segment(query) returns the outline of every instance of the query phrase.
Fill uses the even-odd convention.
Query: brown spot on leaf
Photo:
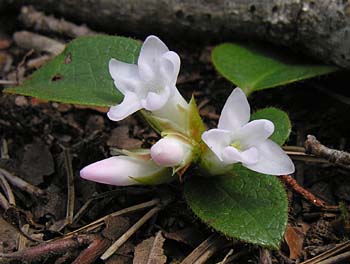
[[[63,80],[63,76],[60,74],[56,74],[51,78],[51,82],[52,80],[53,82]]]
[[[70,64],[72,61],[72,54],[70,53],[68,53],[65,58],[64,61],[65,64]]]

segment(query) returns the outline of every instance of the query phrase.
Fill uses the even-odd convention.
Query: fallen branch
[[[75,194],[74,175],[72,164],[72,159],[69,148],[65,148],[63,149],[64,161],[65,167],[67,175],[67,191],[68,189],[67,196],[67,200],[66,219],[66,224],[72,224],[74,215]]]
[[[58,19],[52,16],[47,16],[43,13],[36,10],[31,6],[22,6],[21,11],[19,18],[26,27],[34,29],[36,31],[48,32],[52,32],[62,34],[74,38],[80,36],[97,34],[85,25],[78,26],[70,22],[68,22],[63,19]]]
[[[345,252],[336,256],[331,257],[328,259],[320,262],[317,264],[331,264],[340,263],[345,260],[349,260],[350,256],[350,251],[346,251],[348,252]]]
[[[88,24],[90,26],[114,33],[138,34],[142,38],[151,32],[160,36],[194,41],[201,43],[205,41],[226,41],[245,38],[264,40],[279,45],[291,47],[326,62],[331,62],[339,66],[350,69],[349,34],[350,22],[348,18],[349,6],[348,1],[325,0],[321,1],[301,0],[303,1],[289,0],[280,1],[274,0],[269,1],[253,0],[237,0],[233,1],[225,0],[216,1],[198,0],[176,1],[141,0],[121,0],[117,1],[111,0],[67,0],[55,1],[21,0],[16,1],[10,0],[2,0],[0,5],[5,7],[1,9],[6,11],[6,6],[17,6],[30,4],[48,14],[54,14]]]
[[[193,264],[191,263],[201,264],[206,263],[209,258],[214,255],[217,251],[221,250],[229,244],[233,245],[231,244],[233,243],[228,241],[228,240],[221,236],[215,233],[214,233],[210,236],[204,241],[185,258],[181,263],[182,264]]]
[[[37,187],[12,174],[9,172],[1,168],[0,169],[0,174],[1,174],[14,186],[15,186],[21,190],[33,195],[38,196],[44,196],[46,192]]]
[[[350,153],[343,151],[338,150],[329,148],[323,145],[317,140],[315,136],[311,135],[307,135],[307,139],[305,142],[305,147],[306,153],[309,153],[314,155],[315,156],[326,159],[330,162],[338,165],[347,167],[350,166]]]
[[[87,231],[93,230],[103,225],[106,219],[110,217],[114,217],[122,215],[140,210],[157,205],[160,203],[159,199],[154,199],[140,204],[139,204],[114,212],[103,217],[97,220],[69,233],[65,234],[65,237],[71,237],[77,234],[82,231],[89,232]]]
[[[4,175],[0,173],[0,185],[4,191],[5,194],[8,200],[9,204],[15,206],[16,204],[15,198],[11,188],[8,182],[4,176]]]
[[[88,245],[92,243],[96,239],[96,235],[78,235],[78,236],[66,239],[62,239],[47,243],[42,243],[37,246],[29,248],[24,249],[24,250],[11,253],[0,253],[0,261],[6,259],[10,259],[24,262],[28,263],[29,262],[35,262],[41,260],[50,256],[64,254],[68,250],[74,249],[79,247]]]
[[[106,238],[101,238],[103,237],[99,236],[94,239],[94,240],[87,248],[82,251],[79,255],[72,263],[73,264],[83,264],[81,263],[87,264],[94,263],[103,252],[111,245],[111,241]]]
[[[326,261],[332,257],[333,256],[335,256],[342,252],[344,252],[346,249],[346,252],[350,252],[349,250],[350,248],[350,241],[345,241],[347,242],[344,242],[335,246],[335,247],[328,250],[318,255],[299,264],[317,264],[322,262],[320,261]]]
[[[292,176],[288,175],[281,175],[283,176],[279,176],[279,177],[282,181],[288,185],[293,188],[293,190],[300,194],[304,198],[309,201],[316,206],[320,207],[324,207],[327,205],[326,204],[322,199],[318,198],[313,194],[309,191],[299,185],[297,182]]]
[[[149,211],[141,218],[131,227],[117,240],[107,249],[101,257],[102,261],[107,259],[115,253],[136,231],[145,223],[157,213],[161,210],[161,206],[156,206]]]
[[[10,207],[9,203],[4,195],[3,196],[1,192],[0,194],[0,207],[1,207],[5,210],[6,210]]]
[[[57,55],[63,51],[65,47],[65,45],[53,39],[41,35],[26,31],[19,31],[21,32],[16,32],[13,37],[15,42],[18,46],[23,48],[26,49],[33,49],[37,51],[42,52],[42,51],[47,52],[53,55]]]

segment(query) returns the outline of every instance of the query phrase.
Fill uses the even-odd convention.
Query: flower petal
[[[163,107],[153,112],[153,114],[159,117],[166,118],[173,121],[178,120],[184,111],[180,111],[183,110],[187,110],[188,108],[188,104],[186,101],[179,92],[179,91],[174,85],[173,87],[169,86],[170,87],[165,89],[170,89],[170,93],[168,101]]]
[[[259,154],[258,158],[258,162],[254,164],[242,164],[246,167],[250,169],[261,173],[273,175],[281,175],[290,174],[294,172],[295,168],[293,163],[286,153],[282,149],[280,146],[271,140],[268,139],[257,147]]]
[[[224,149],[222,154],[223,158],[223,162],[227,164],[232,164],[237,162],[241,162],[245,164],[255,164],[258,160],[258,150],[254,147],[248,149],[242,152],[238,151],[236,148],[229,146],[225,148]]]
[[[231,132],[226,130],[218,129],[210,129],[202,134],[202,139],[212,151],[213,151],[220,161],[223,161],[222,153],[223,153],[224,148],[230,145],[231,141]]]
[[[264,119],[260,119],[258,120],[254,120],[245,125],[241,128],[235,133],[235,136],[239,142],[242,148],[245,149],[249,148],[253,146],[256,146],[263,142],[273,134],[274,130],[274,124],[269,120]]]
[[[258,148],[252,147],[246,150],[241,153],[242,159],[242,163],[247,164],[254,164],[258,162],[259,153],[257,149]]]
[[[119,61],[115,59],[111,59],[109,62],[109,71],[114,81],[114,83],[116,87],[121,93],[125,95],[126,92],[138,92],[141,88],[141,81],[139,77],[137,65],[133,64],[131,64]]]
[[[167,103],[171,93],[170,89],[167,85],[165,88],[160,91],[160,93],[150,92],[146,95],[146,98],[141,100],[141,106],[147,110],[152,111],[158,110],[164,106]]]
[[[124,96],[124,100],[119,104],[110,108],[107,114],[108,118],[114,121],[119,121],[125,118],[134,113],[142,108],[140,101],[135,93],[129,92],[127,92]]]
[[[239,162],[242,162],[241,153],[235,148],[230,146],[226,146],[222,151],[222,161],[226,164],[231,164]]]
[[[240,88],[235,88],[228,98],[222,110],[220,118],[218,124],[218,128],[233,131],[239,128],[249,122],[250,116],[250,107],[245,94]]]
[[[142,78],[148,81],[153,78],[158,74],[159,60],[163,54],[169,51],[168,47],[157,37],[152,35],[147,37],[142,46],[140,52],[138,60],[139,71]]]
[[[173,52],[174,51],[169,51],[162,55],[160,59],[160,73],[163,79],[164,78],[167,82],[167,84],[173,85],[175,86],[177,78],[179,73],[180,67],[180,58],[177,53]]]

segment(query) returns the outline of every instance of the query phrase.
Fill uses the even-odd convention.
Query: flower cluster
[[[158,184],[168,182],[174,179],[173,175],[178,171],[186,168],[194,161],[211,175],[223,174],[232,169],[232,164],[240,163],[247,168],[261,173],[275,175],[294,173],[294,166],[291,160],[280,147],[269,138],[274,131],[274,125],[271,121],[262,119],[249,122],[250,116],[250,108],[246,96],[240,88],[236,88],[228,98],[222,110],[217,129],[202,131],[203,125],[194,102],[187,103],[176,87],[176,82],[180,67],[180,57],[174,52],[169,50],[163,42],[155,36],[149,36],[144,42],[141,48],[137,64],[129,64],[112,58],[109,63],[109,71],[116,87],[124,96],[123,101],[118,105],[111,107],[107,115],[111,120],[119,121],[140,110],[145,118],[163,137],[149,149],[122,152],[126,155],[115,156],[89,165],[81,170],[80,174],[82,178],[102,183],[116,185],[151,184]]]

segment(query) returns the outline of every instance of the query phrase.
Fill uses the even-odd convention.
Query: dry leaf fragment
[[[165,240],[162,235],[160,230],[155,237],[152,237],[145,240],[136,246],[135,249],[134,257],[133,262],[135,264],[165,264],[167,259],[167,258],[164,254],[163,246]]]
[[[6,49],[10,47],[12,43],[12,40],[8,38],[1,37],[0,40],[0,50],[2,50]]]
[[[0,218],[0,245],[2,250],[6,252],[11,252],[16,249],[16,243],[20,234],[16,228],[11,225],[1,217]]]
[[[285,233],[284,237],[289,248],[290,254],[290,258],[293,259],[297,259],[301,256],[304,239],[305,234],[301,231],[301,228],[295,227],[288,225],[287,229]]]
[[[121,149],[137,149],[141,147],[142,143],[142,141],[136,139],[129,136],[129,127],[127,126],[120,126],[112,130],[111,135],[107,142],[107,145],[111,147],[115,147]]]
[[[186,244],[192,247],[197,247],[199,244],[201,240],[202,242],[205,238],[203,233],[194,228],[184,228],[184,229],[173,232],[167,233],[166,231],[163,236],[167,239],[173,240],[178,242]]]
[[[106,228],[102,231],[102,235],[106,238],[107,238],[113,241],[120,237],[121,236],[129,229],[131,225],[129,219],[126,217],[118,216],[114,216],[116,217],[109,217],[105,220]]]
[[[55,171],[53,158],[49,149],[42,141],[38,140],[33,143],[25,146],[23,160],[22,158],[22,163],[20,167],[26,177],[24,178],[35,185],[39,184],[43,182],[43,176],[51,175]]]

